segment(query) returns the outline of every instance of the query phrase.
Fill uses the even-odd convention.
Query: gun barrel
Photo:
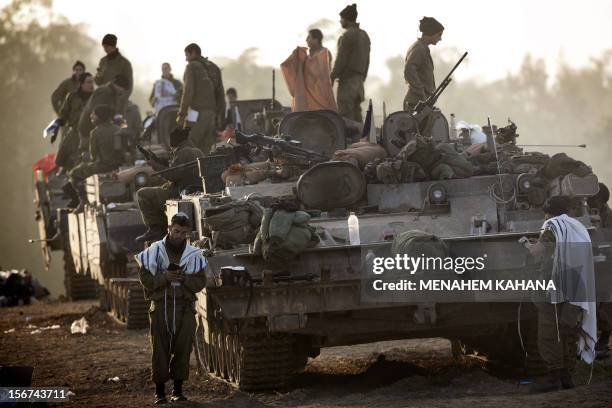
[[[184,169],[197,166],[199,161],[195,160],[190,162],[189,162],[179,165],[174,166],[152,173],[151,176],[162,175],[172,171]]]

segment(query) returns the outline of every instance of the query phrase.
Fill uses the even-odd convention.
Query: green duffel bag
[[[316,245],[318,239],[313,228],[305,224],[293,224],[290,228],[283,241],[262,241],[261,247],[262,251],[262,255],[265,260],[276,262],[291,260],[308,248]]]

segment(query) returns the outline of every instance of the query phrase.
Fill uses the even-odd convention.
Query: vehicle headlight
[[[148,177],[146,173],[138,173],[134,178],[134,183],[136,186],[137,187],[145,187],[148,181]]]
[[[447,193],[446,189],[443,185],[439,184],[434,184],[429,187],[429,194],[428,192],[429,201],[434,204],[441,204],[447,201]]]

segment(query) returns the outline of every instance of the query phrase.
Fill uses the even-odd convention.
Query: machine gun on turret
[[[236,130],[236,141],[239,145],[253,148],[255,154],[259,154],[262,150],[268,153],[268,158],[275,158],[280,157],[291,160],[297,160],[312,163],[319,163],[329,161],[330,158],[320,153],[300,147],[303,143],[287,136],[274,137],[257,134],[248,135]]]
[[[412,112],[412,116],[417,120],[419,124],[422,124],[426,118],[430,115],[433,110],[438,99],[452,80],[451,76],[465,58],[469,52],[465,52],[440,84],[433,93],[424,101],[419,101]]]

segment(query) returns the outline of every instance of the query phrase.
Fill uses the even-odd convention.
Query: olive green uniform
[[[567,302],[554,304],[546,302],[535,303],[538,319],[537,338],[537,345],[538,351],[547,372],[552,373],[562,370],[566,370],[571,373],[575,367],[577,351],[578,329],[582,313],[580,308]],[[552,258],[556,241],[553,232],[546,228],[540,236],[539,241],[546,245],[543,267],[543,277],[549,280],[552,269]]]
[[[598,328],[604,336],[612,331],[612,303],[608,302],[602,302],[597,304],[597,326]],[[603,209],[600,213],[601,221],[601,227],[608,230],[612,229],[612,211],[606,203]]]
[[[78,78],[71,77],[64,80],[60,83],[56,90],[52,93],[51,98],[52,105],[54,110],[57,115],[60,115],[60,111],[63,104],[67,96],[71,92],[76,91],[79,87],[79,83]]]
[[[185,117],[190,109],[198,112],[198,117],[196,121],[187,123],[191,127],[190,138],[196,147],[207,154],[216,140],[215,130],[220,129],[224,122],[225,112],[225,95],[222,81],[221,72],[217,66],[206,58],[200,56],[188,63],[185,69],[183,81],[184,85],[179,111],[179,115]]]
[[[121,74],[128,78],[130,84],[127,93],[126,100],[132,92],[133,86],[133,73],[130,61],[127,59],[117,50],[117,51],[100,59],[94,79],[96,85],[100,86],[108,83],[114,80],[117,76]]]
[[[342,36],[338,40],[338,50],[336,59],[330,76],[332,80],[338,79],[337,101],[338,107],[338,113],[342,116],[355,121],[362,122],[362,118],[361,103],[364,99],[364,82],[368,72],[370,59],[370,40],[366,32],[359,28],[359,23],[352,23]]]
[[[74,168],[68,173],[71,182],[74,186],[83,181],[87,178],[95,174],[107,173],[118,168],[122,162],[123,153],[117,139],[117,134],[120,130],[118,126],[110,123],[102,123],[95,128],[91,133],[89,148],[92,162],[82,162]]]
[[[78,129],[79,122],[82,112],[92,94],[86,93],[77,90],[69,93],[61,107],[59,112],[59,116],[63,123],[64,130],[55,161],[57,166],[62,166],[66,171],[71,169],[80,161],[79,152],[79,145],[80,141]]]
[[[94,91],[81,113],[79,120],[78,127],[80,139],[80,147],[81,151],[86,151],[89,147],[89,136],[93,128],[90,117],[91,113],[97,106],[104,105],[108,105],[114,110],[115,114],[124,114],[127,107],[127,101],[124,97],[123,92],[119,91],[110,84],[106,84],[99,87]]]
[[[420,39],[411,45],[408,51],[405,59],[404,78],[408,86],[408,91],[404,100],[404,110],[408,111],[412,111],[418,102],[426,100],[435,90],[434,66],[428,45]]]
[[[168,182],[162,186],[158,187],[144,187],[137,191],[137,200],[144,224],[148,227],[156,226],[165,229],[167,225],[167,218],[165,214],[165,204],[168,199],[178,197],[181,191],[189,186],[198,185],[202,183],[196,167],[180,169],[166,173],[162,175]],[[169,168],[186,163],[191,162],[204,155],[200,149],[196,148],[190,140],[186,140],[180,144],[171,153],[171,158],[169,162]],[[164,167],[154,163],[154,170],[162,170]]]
[[[206,281],[204,270],[191,274],[186,274],[185,279],[180,286],[173,287],[166,277],[164,273],[152,274],[142,266],[139,274],[145,293],[145,298],[151,301],[149,312],[151,345],[152,349],[152,367],[151,380],[156,383],[164,383],[170,378],[174,380],[187,380],[189,375],[189,362],[193,338],[196,327],[194,303],[196,299],[196,294],[205,287]],[[173,253],[170,247],[166,246],[170,262],[179,264],[182,253]]]

